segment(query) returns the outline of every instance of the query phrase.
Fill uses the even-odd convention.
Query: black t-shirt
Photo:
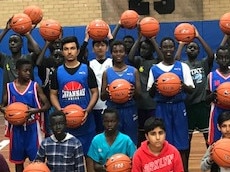
[[[90,89],[95,88],[97,88],[98,87],[95,74],[94,74],[93,70],[89,67],[87,65],[88,69],[88,85]],[[59,88],[58,89],[57,73],[57,69],[56,69],[53,74],[51,80],[51,89],[58,90]],[[81,64],[75,68],[68,68],[64,65],[65,70],[70,74],[72,75],[73,74],[78,70]]]

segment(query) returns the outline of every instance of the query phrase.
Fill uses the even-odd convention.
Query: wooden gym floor
[[[200,167],[200,161],[202,157],[206,150],[204,141],[201,133],[195,132],[193,136],[192,142],[192,146],[191,151],[189,163],[189,172],[201,172]],[[0,114],[0,152],[6,159],[9,165],[11,172],[14,172],[14,164],[10,162],[9,161],[9,152],[8,141],[6,137],[4,137],[4,118],[2,114]]]

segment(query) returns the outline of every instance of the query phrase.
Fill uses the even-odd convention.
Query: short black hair
[[[227,50],[228,50],[228,55],[230,55],[230,51],[229,46],[225,45],[223,46],[219,46],[217,50],[216,51],[216,56],[218,57],[220,49],[221,50],[224,50],[222,51]]]
[[[66,124],[66,116],[64,112],[60,110],[54,110],[49,116],[49,122],[51,126],[52,119],[53,117],[62,116]]]
[[[144,124],[144,130],[145,134],[149,134],[147,133],[153,130],[158,127],[159,127],[165,131],[166,131],[165,125],[162,119],[161,118],[151,117],[147,119]]]
[[[70,36],[63,38],[61,42],[62,44],[62,49],[64,45],[68,43],[75,42],[78,50],[79,48],[79,44],[78,40],[76,36]]]
[[[15,36],[19,38],[22,43],[23,43],[23,39],[21,35],[16,33],[14,34],[12,34],[9,39],[9,40],[13,37]]]
[[[226,112],[222,112],[218,117],[217,122],[220,127],[225,121],[226,121],[230,120],[230,111],[224,111]]]
[[[94,40],[93,39],[92,43],[93,48],[95,44],[98,43],[105,43],[107,47],[109,43],[108,42],[106,39],[104,39],[100,41]]]
[[[132,37],[134,36],[128,35],[127,35],[123,37],[123,42],[126,38],[131,39],[133,40],[134,43],[135,41],[136,40]]]
[[[104,110],[102,114],[103,119],[105,115],[107,113],[114,113],[117,119],[119,120],[119,116],[118,111],[114,108],[108,108],[104,109]]]
[[[176,46],[175,40],[173,38],[169,37],[165,37],[161,40],[160,45],[161,48],[163,43],[163,42],[167,40],[169,40],[173,42],[174,46]]]
[[[126,50],[126,46],[124,42],[125,41],[119,40],[115,40],[111,42],[110,47],[110,51],[112,54],[113,47],[119,45],[123,45],[125,50]]]
[[[26,59],[22,58],[21,58],[17,60],[16,63],[16,69],[20,69],[22,66],[23,65],[29,64],[32,65],[30,61]]]

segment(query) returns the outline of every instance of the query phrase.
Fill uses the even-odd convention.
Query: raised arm
[[[195,27],[196,38],[199,40],[207,54],[208,58],[208,62],[210,66],[211,64],[212,66],[214,58],[214,54],[212,50],[208,44],[206,42],[200,35],[197,29]]]
[[[48,41],[46,41],[44,47],[43,47],[41,52],[38,57],[36,61],[36,65],[39,66],[40,66],[44,58],[45,54],[46,51],[50,44],[50,42]]]
[[[175,60],[180,60],[181,58],[182,51],[184,46],[186,43],[181,41],[179,41],[179,45],[175,54]]]
[[[153,38],[150,38],[150,40],[152,44],[153,45],[155,50],[157,54],[158,62],[162,61],[163,59],[163,55],[159,47],[159,46],[156,41],[155,37],[151,37]]]
[[[6,26],[0,34],[0,43],[4,37],[9,30],[11,29],[10,24],[10,23],[12,19],[12,17],[7,21]]]

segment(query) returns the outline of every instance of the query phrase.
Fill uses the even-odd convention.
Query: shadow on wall
[[[223,37],[223,33],[221,31],[219,27],[219,21],[215,20],[216,21],[212,20],[213,21],[199,21],[189,22],[194,25],[195,25],[199,32],[202,37],[203,37],[213,50],[215,53],[215,51],[218,47]],[[160,23],[160,31],[157,36],[156,39],[158,43],[159,45],[161,40],[164,37],[174,37],[173,32],[174,34],[174,29],[179,23],[174,22],[172,23]],[[85,26],[79,26],[77,27],[64,27],[63,29],[63,33],[64,37],[66,36],[70,36],[74,35],[77,36],[80,45],[83,43],[85,34]],[[136,40],[137,36],[137,29],[134,29],[130,30],[121,28],[118,33],[116,39],[121,39],[126,35],[132,35]],[[15,33],[13,31],[9,31],[6,35],[2,41],[0,45],[0,51],[7,54],[11,54],[8,48],[8,42],[9,36],[13,33]],[[32,32],[33,37],[37,41],[41,48],[44,46],[45,42],[41,36],[40,36],[38,28],[35,28]],[[92,40],[90,40],[88,45],[89,53],[89,57],[88,55],[89,60],[94,58],[92,57],[94,57],[92,50]],[[27,49],[27,43],[26,38],[23,38],[24,40],[23,52],[21,52],[25,54],[28,52]],[[35,67],[35,80],[41,83],[39,78],[37,75],[37,70]],[[201,52],[199,58],[201,58],[205,56],[203,49],[201,47]],[[0,77],[0,90],[2,90],[2,77]],[[2,94],[0,91],[0,103],[2,99]],[[114,27],[116,26],[114,25],[110,25],[112,31]],[[0,76],[2,76],[2,71],[0,68]],[[47,50],[46,54],[48,57],[49,53]],[[182,61],[184,56],[184,54],[183,53],[182,56]],[[109,53],[108,51],[108,55],[109,57]]]

